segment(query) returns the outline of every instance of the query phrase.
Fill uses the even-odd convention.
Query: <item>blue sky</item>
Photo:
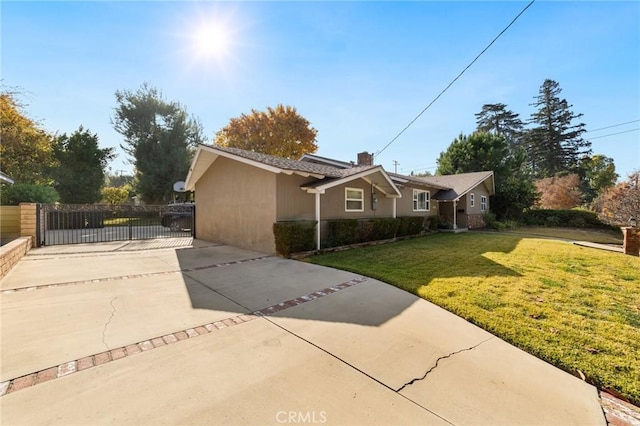
[[[208,140],[233,117],[279,104],[292,105],[318,129],[319,155],[354,161],[358,151],[378,152],[399,132],[509,23],[528,2],[154,2],[1,2],[1,72],[3,86],[22,88],[29,115],[51,132],[71,133],[81,125],[98,134],[102,145],[118,147],[123,138],[111,126],[116,90],[135,90],[145,81],[160,89],[168,100],[179,102],[202,122]],[[459,133],[470,133],[475,127],[475,115],[485,103],[504,103],[525,121],[534,110],[530,105],[546,77],[558,81],[565,97],[590,131],[626,122],[635,122],[585,134],[592,142],[593,152],[612,157],[622,177],[640,167],[640,130],[640,98],[640,2],[555,2],[538,0],[433,106],[375,160],[386,168],[404,173],[435,171],[436,159]],[[202,28],[224,28],[227,49],[216,55],[206,55],[196,47],[195,35]],[[118,158],[111,163],[112,170],[132,171],[125,153],[118,148]],[[625,131],[616,136],[598,137]]]

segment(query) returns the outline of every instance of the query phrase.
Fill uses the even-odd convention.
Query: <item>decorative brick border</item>
[[[246,263],[272,257],[268,255],[235,261],[226,262],[210,265],[192,268],[167,271],[157,272],[145,274],[138,274],[112,277],[59,283],[3,290],[0,293],[1,294],[8,294],[18,292],[60,287],[73,285],[94,284],[111,281],[150,277],[154,276],[163,275],[175,274],[215,268],[239,264]]]
[[[103,364],[184,340],[251,321],[260,317],[271,315],[289,308],[300,305],[367,281],[368,277],[358,277],[353,279],[315,292],[246,314],[243,314],[157,337],[85,357],[12,379],[0,383],[0,397],[26,388]],[[234,264],[238,262],[230,262],[218,265]],[[192,270],[205,269],[205,267],[189,269]]]

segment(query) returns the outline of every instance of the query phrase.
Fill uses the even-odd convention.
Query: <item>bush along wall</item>
[[[315,232],[317,221],[299,221],[295,222],[276,222],[273,226],[273,230],[275,238],[275,244],[277,253],[284,256],[288,256],[293,253],[308,251],[312,250],[316,248],[315,241]]]
[[[563,227],[582,228],[591,228],[612,230],[619,231],[618,227],[612,226],[603,222],[598,218],[596,213],[591,211],[578,209],[564,210],[540,209],[533,209],[524,212],[520,220],[522,225],[537,226]]]
[[[327,235],[325,245],[327,247],[335,247],[359,243],[389,239],[402,236],[416,235],[421,234],[425,220],[425,217],[402,217],[400,218],[377,218],[360,220],[354,219],[339,219],[327,221]]]
[[[404,217],[399,217],[400,222],[399,227],[397,234],[398,237],[404,236],[415,235],[420,234],[423,228],[425,218],[420,216],[408,216]]]

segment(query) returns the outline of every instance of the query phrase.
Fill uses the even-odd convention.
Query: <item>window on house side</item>
[[[470,195],[470,207],[474,207],[475,205],[475,195],[476,194],[472,193]]]
[[[419,190],[413,189],[413,211],[430,211],[430,195],[429,191]]]
[[[486,211],[487,209],[487,197],[485,196],[481,196],[481,211]]]
[[[345,212],[360,212],[364,211],[364,190],[356,188],[345,188]]]

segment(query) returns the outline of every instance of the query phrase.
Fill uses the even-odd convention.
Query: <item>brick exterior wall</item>
[[[37,227],[37,205],[34,203],[20,203],[20,237],[32,237],[35,242],[37,235],[36,225]]]
[[[480,229],[486,227],[486,224],[483,218],[483,214],[470,214],[468,215],[467,216],[467,225],[468,229]],[[477,200],[476,203],[478,202]]]
[[[29,237],[21,237],[1,247],[0,248],[0,261],[1,269],[0,278],[3,278],[11,269],[31,248],[33,239]]]
[[[625,254],[630,255],[636,256],[640,256],[640,229],[633,227],[622,227],[624,241],[623,244],[623,250]]]

